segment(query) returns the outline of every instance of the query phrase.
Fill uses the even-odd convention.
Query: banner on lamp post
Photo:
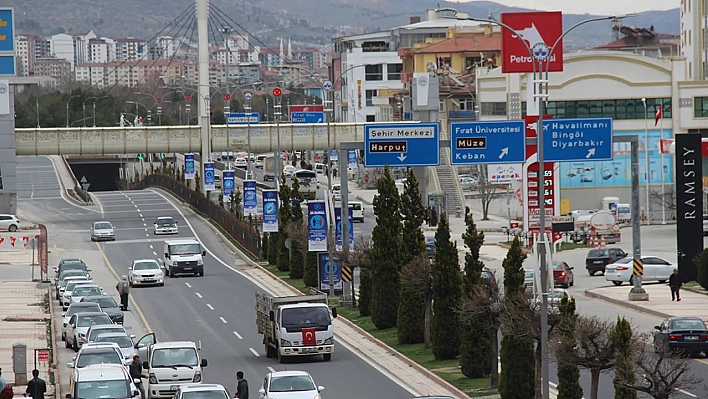
[[[204,182],[204,186],[206,191],[215,191],[215,166],[214,162],[204,162],[203,165],[204,171],[203,176]]]
[[[263,232],[278,232],[278,207],[278,190],[263,190],[262,193],[263,219]]]
[[[193,180],[195,177],[195,171],[194,154],[185,154],[184,157],[184,164],[185,162],[184,171],[185,179],[189,180]]]
[[[233,170],[223,170],[223,193],[224,197],[228,197],[234,191],[235,187],[235,174]]]
[[[343,242],[342,216],[341,207],[335,207],[335,213],[336,231],[335,235],[337,250],[341,250]],[[348,239],[350,247],[354,244],[353,223],[353,206],[348,206]]]
[[[327,218],[325,201],[308,201],[308,251],[313,252],[327,251]]]
[[[243,193],[244,215],[250,215],[257,216],[257,205],[256,180],[243,180]]]

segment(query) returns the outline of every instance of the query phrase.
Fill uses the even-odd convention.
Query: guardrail
[[[253,257],[258,258],[260,254],[260,248],[261,240],[259,232],[245,222],[232,215],[222,207],[214,203],[204,196],[196,193],[195,191],[172,177],[167,175],[154,173],[146,176],[132,187],[131,190],[137,190],[149,187],[159,187],[169,191],[183,201],[217,225],[246,251],[250,253]]]

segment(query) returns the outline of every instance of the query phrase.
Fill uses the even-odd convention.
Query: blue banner
[[[320,290],[324,292],[328,292],[330,285],[330,270],[329,253],[318,253],[318,266],[319,272]],[[341,260],[335,257],[335,261],[331,263],[333,268],[333,274],[332,278],[335,291],[340,291],[343,289],[342,284],[342,273]]]
[[[263,232],[278,232],[278,190],[262,190],[263,222]]]
[[[234,191],[235,187],[235,175],[233,170],[223,170],[223,196],[227,197]]]
[[[243,193],[244,215],[257,215],[257,205],[256,180],[243,180]]]
[[[330,150],[329,155],[329,161],[338,161],[339,150]]]
[[[343,244],[342,218],[341,207],[336,207],[335,210],[336,232],[335,236],[337,248],[341,248]],[[353,207],[349,205],[348,210],[348,232],[349,244],[350,246],[354,244],[353,223]]]
[[[213,162],[204,162],[204,177],[203,175],[204,180],[205,190],[208,191],[215,191],[215,166]]]
[[[327,227],[326,206],[324,201],[308,201],[308,251],[314,252],[327,251]]]
[[[353,168],[356,167],[357,163],[357,159],[356,150],[349,150],[348,153],[348,165]]]
[[[194,179],[195,175],[195,171],[194,154],[185,154],[184,157],[185,166],[184,169],[185,179],[189,180]]]

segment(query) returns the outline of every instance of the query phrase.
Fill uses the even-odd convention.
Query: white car
[[[99,296],[103,295],[102,288],[94,284],[87,284],[85,285],[77,285],[73,290],[71,294],[71,304],[82,302],[81,301],[84,297],[95,296]]]
[[[304,371],[279,371],[266,374],[263,386],[259,391],[260,399],[320,399],[320,392],[324,390],[324,387],[316,385],[310,374]]]
[[[81,313],[72,315],[68,323],[66,334],[65,344],[67,348],[72,348],[77,352],[80,348],[86,341],[86,335],[88,330],[92,325],[101,324],[110,324],[112,323],[109,316],[102,312],[92,312],[88,313]]]
[[[18,219],[16,215],[6,214],[0,214],[0,230],[5,231],[14,232],[20,230],[21,228],[20,220]]]
[[[150,259],[143,259],[141,260],[135,260],[130,268],[128,277],[130,286],[132,287],[138,285],[155,285],[164,286],[164,274],[162,268],[157,261]]]
[[[119,324],[95,324],[88,328],[86,334],[86,338],[84,343],[93,343],[97,337],[102,334],[111,333],[123,333],[128,334],[124,326]],[[130,336],[133,338],[135,336]]]
[[[335,201],[341,201],[342,194],[341,189],[341,184],[332,184],[332,190],[331,190],[334,202]]]
[[[234,167],[241,168],[246,168],[248,164],[246,158],[236,158],[234,162]]]
[[[672,263],[662,258],[654,256],[641,257],[644,265],[644,273],[642,277],[642,282],[657,281],[661,283],[668,281],[674,270],[678,268],[677,263]],[[606,280],[618,286],[626,282],[633,285],[633,258],[629,256],[615,262],[606,266],[604,275]]]
[[[91,312],[102,312],[100,305],[98,303],[86,302],[72,304],[65,313],[62,313],[62,334],[61,339],[63,342],[66,338],[66,332],[70,318],[75,314]]]
[[[184,384],[179,386],[174,396],[174,399],[230,399],[231,397],[229,393],[224,386],[217,384]]]
[[[66,289],[70,282],[74,281],[75,282],[81,281],[86,282],[90,282],[91,280],[89,276],[83,275],[79,275],[77,276],[68,276],[61,280],[58,289],[57,300],[62,301],[62,297]]]
[[[115,241],[115,233],[114,228],[110,222],[104,221],[100,221],[98,222],[94,222],[91,229],[91,241],[103,241],[101,240]]]
[[[163,234],[178,234],[178,226],[176,221],[171,217],[158,217],[153,224],[153,231],[154,235]]]
[[[78,369],[73,373],[70,381],[69,392],[65,399],[95,398],[140,398],[140,393],[135,384],[141,380],[132,379],[127,368],[121,365],[104,364],[90,366]]]
[[[95,365],[103,365],[108,364],[125,365],[122,353],[116,344],[108,344],[94,345],[88,344],[80,349],[71,362],[67,362],[67,367],[71,370],[71,374],[69,378],[70,384],[75,374],[78,370]]]
[[[132,358],[136,353],[135,345],[133,342],[133,338],[127,334],[118,332],[119,333],[103,333],[99,334],[97,338],[93,342],[93,344],[107,343],[111,343],[116,344],[119,348],[124,358],[124,362],[132,362]]]
[[[290,165],[285,165],[283,169],[283,173],[286,177],[289,176],[297,170],[298,169],[294,166]]]
[[[60,300],[63,310],[67,310],[72,303],[72,292],[75,287],[82,285],[95,285],[92,280],[80,280],[78,281],[69,282],[66,287],[62,295]]]

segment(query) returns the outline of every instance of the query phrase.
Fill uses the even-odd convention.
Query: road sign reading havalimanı
[[[613,124],[611,118],[577,118],[575,119],[553,119],[543,124],[545,160],[549,162],[592,161],[601,160],[613,160]]]

